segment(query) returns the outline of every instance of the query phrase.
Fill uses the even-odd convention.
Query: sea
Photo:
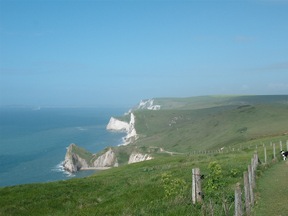
[[[129,109],[125,108],[43,108],[39,107],[35,108],[19,107],[8,108],[0,108],[0,187],[10,186],[22,184],[39,183],[85,177],[101,171],[90,170],[86,171],[81,171],[74,174],[69,173],[63,170],[62,163],[65,157],[67,147],[72,143],[74,143],[83,148],[93,153],[100,151],[109,146],[115,146],[122,144],[125,133],[107,131],[106,127],[111,116],[121,116]]]

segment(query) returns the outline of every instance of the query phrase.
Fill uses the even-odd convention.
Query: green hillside
[[[207,96],[205,97],[155,99],[155,104],[159,104],[163,109],[157,111],[149,110],[140,110],[134,112],[137,120],[136,129],[141,138],[137,141],[135,145],[140,146],[155,146],[165,148],[165,150],[180,152],[187,152],[197,150],[205,150],[221,148],[228,145],[230,146],[238,143],[260,138],[265,137],[280,135],[288,132],[287,122],[288,122],[288,96]]]
[[[246,95],[240,96],[230,95],[217,95],[215,96],[204,96],[184,98],[155,98],[154,100],[155,104],[161,105],[161,109],[200,109],[220,106],[239,105],[244,105],[251,104],[249,105],[262,104],[288,104],[288,96],[286,95]]]
[[[249,163],[254,152],[258,151],[260,161],[264,161],[263,144],[268,148],[268,164],[261,165],[258,171],[258,176],[272,164],[273,152],[271,143],[278,143],[282,140],[284,148],[288,138],[288,96],[207,96],[207,97],[154,99],[155,104],[161,105],[162,109],[157,111],[147,110],[138,110],[134,111],[136,118],[136,128],[139,138],[135,143],[115,148],[119,160],[120,167],[100,172],[86,178],[38,184],[22,185],[0,188],[0,215],[209,215],[212,209],[216,215],[225,215],[223,204],[233,216],[234,189],[236,182],[243,182],[242,177]],[[191,205],[191,168],[199,167],[204,175],[202,186],[204,193],[204,205]],[[153,160],[127,165],[129,154],[136,149],[141,152],[148,152],[154,156]],[[217,173],[213,168],[213,164],[218,168]],[[281,161],[281,157],[277,153],[277,158]],[[224,146],[224,151],[218,150]]]

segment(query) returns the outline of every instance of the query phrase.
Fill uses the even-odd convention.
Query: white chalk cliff
[[[138,137],[135,127],[135,116],[131,111],[130,116],[130,122],[128,123],[124,121],[121,121],[113,117],[111,117],[109,122],[107,126],[106,127],[107,130],[118,131],[124,131],[128,134],[123,138],[124,142],[122,145],[127,145],[135,141]]]
[[[113,117],[111,117],[109,122],[107,126],[106,127],[107,130],[122,131],[128,132],[129,128],[129,123],[125,122],[126,121],[121,121]]]
[[[62,164],[64,169],[69,172],[74,173],[80,170],[91,169],[100,169],[106,167],[117,167],[118,163],[116,155],[112,149],[110,148],[102,154],[101,155],[97,155],[90,153],[74,144],[70,144],[67,148],[67,152],[66,153],[64,162]],[[81,155],[85,155],[85,158],[81,157]]]
[[[89,166],[86,160],[82,158],[72,150],[77,146],[74,144],[72,144],[67,147],[67,151],[65,157],[65,159],[63,163],[63,166],[66,171],[73,173],[79,171],[79,170],[84,168],[88,168]]]
[[[147,154],[136,153],[132,153],[129,158],[128,164],[140,162],[153,159],[154,158],[149,155]]]
[[[118,162],[116,156],[114,152],[110,147],[108,151],[107,151],[103,154],[98,157],[93,163],[94,167],[118,167]]]
[[[137,109],[141,109],[156,110],[160,110],[161,106],[159,105],[155,105],[154,103],[154,99],[148,99],[146,100],[141,100],[137,107],[135,108]]]

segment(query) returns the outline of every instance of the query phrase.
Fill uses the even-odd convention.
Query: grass
[[[191,169],[197,167],[201,168],[201,173],[208,177],[208,164],[213,161],[217,161],[221,166],[223,171],[225,196],[231,207],[230,211],[233,212],[233,205],[234,187],[237,182],[242,181],[242,173],[246,170],[252,155],[255,150],[255,146],[247,145],[242,144],[242,150],[232,151],[225,153],[197,154],[191,154],[172,156],[168,156],[164,154],[153,160],[124,166],[104,171],[92,176],[80,179],[39,184],[18,185],[18,186],[0,188],[0,215],[190,215],[202,215],[203,207],[191,205]],[[165,194],[165,188],[162,179],[163,174],[168,174],[172,176],[169,180],[180,179],[185,182],[186,190],[167,197]],[[215,204],[215,209],[222,213],[222,204],[218,205]],[[206,180],[204,178],[202,187],[205,187]],[[282,137],[275,137],[274,141],[278,140]],[[209,202],[209,197],[205,197],[205,201]]]
[[[84,178],[38,184],[31,184],[0,188],[0,215],[205,215],[213,207],[216,215],[224,215],[222,201],[226,200],[231,215],[233,215],[234,190],[236,182],[243,182],[243,174],[251,160],[253,153],[257,151],[262,162],[264,158],[263,143],[267,147],[268,155],[268,163],[272,162],[273,154],[271,143],[277,143],[277,152],[281,151],[278,144],[281,139],[284,145],[288,139],[287,130],[288,115],[287,96],[268,96],[210,97],[187,98],[185,99],[155,99],[155,103],[162,103],[164,110],[156,111],[135,111],[136,119],[136,129],[140,137],[135,143],[114,149],[122,166],[99,172],[92,176]],[[219,195],[217,199],[208,196],[204,197],[205,205],[191,205],[191,169],[198,167],[205,176],[202,185],[205,195],[205,188],[209,179],[209,164],[214,161],[221,166],[223,177],[221,181],[221,189],[214,192]],[[255,210],[258,215],[264,215],[266,204],[263,199],[266,195],[266,188],[270,184],[267,180],[275,182],[276,178],[269,179],[268,176],[275,175],[283,168],[277,165],[269,169],[265,169],[269,166],[261,166],[258,173],[262,175],[259,182],[259,204]],[[134,151],[152,154],[156,159],[139,163],[127,165],[129,154]],[[173,156],[159,151],[160,147],[170,151],[181,153]],[[88,156],[83,149],[76,149],[81,154]],[[194,154],[200,150],[209,154]],[[275,202],[283,197],[274,196]],[[217,152],[221,147],[225,147],[221,153]],[[164,177],[170,181],[162,181]],[[281,184],[285,183],[281,179]]]
[[[257,187],[258,201],[259,201],[254,210],[254,216],[270,215],[285,216],[288,210],[287,203],[288,186],[287,188],[288,168],[288,162],[281,161],[281,163],[276,164],[266,171],[264,173],[261,177],[257,182]]]

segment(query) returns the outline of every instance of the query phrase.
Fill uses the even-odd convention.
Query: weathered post
[[[252,174],[252,169],[251,165],[248,165],[248,177],[249,187],[250,201],[250,205],[253,206],[254,204],[254,196],[253,189],[253,185],[252,180],[253,182],[252,177],[253,179]]]
[[[256,152],[254,155],[254,170],[255,172],[258,166],[258,160],[259,162],[258,158],[258,154]]]
[[[200,170],[199,168],[196,168],[192,169],[192,203],[195,204],[197,203],[195,202],[200,202],[201,204],[202,200],[202,196],[201,183],[201,177]]]
[[[235,193],[235,216],[241,216],[243,215],[242,206],[241,192],[240,183],[238,183],[236,184]]]
[[[264,162],[266,165],[267,161],[267,153],[266,146],[264,146]]]
[[[276,159],[276,154],[275,143],[273,143],[273,159]]]
[[[252,158],[251,161],[251,166],[250,164],[251,170],[251,182],[253,189],[254,189],[256,185],[255,184],[255,171],[254,162],[254,158]]]
[[[246,215],[249,216],[251,212],[250,201],[249,185],[248,173],[246,172],[243,173],[244,182],[244,186],[245,200],[245,205]]]
[[[283,151],[282,143],[281,139],[279,142],[280,148],[280,150],[279,153],[282,149]]]

